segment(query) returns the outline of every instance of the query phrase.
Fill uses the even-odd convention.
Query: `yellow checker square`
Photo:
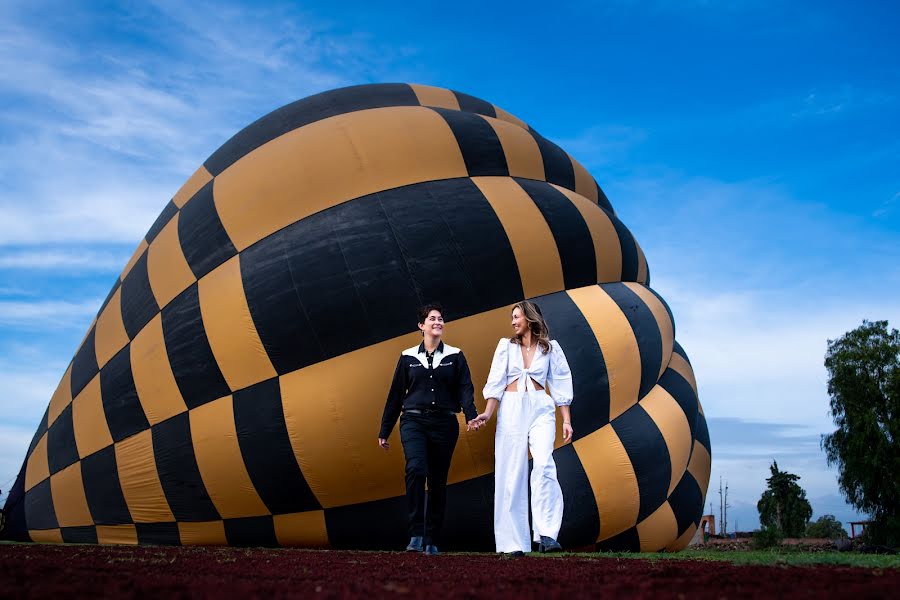
[[[155,425],[169,418],[187,411],[187,407],[175,380],[167,353],[163,334],[161,315],[156,315],[133,340],[130,347],[132,372],[136,389],[141,405],[150,425]]]
[[[316,548],[325,548],[329,547],[325,518],[323,510],[279,515],[274,515],[274,526],[278,543],[282,546],[298,546]]]
[[[112,444],[113,442],[106,418],[102,402],[100,378],[98,373],[79,394],[73,402],[72,413],[73,423],[76,445],[80,458],[84,458]]]
[[[505,177],[475,177],[471,178],[487,199],[500,221],[512,247],[519,270],[524,292],[526,298],[534,297],[564,289],[563,271],[557,246],[549,226],[533,200],[516,181]]]
[[[352,199],[376,192],[421,182],[468,175],[461,151],[452,132],[440,115],[427,107],[390,107],[356,111],[315,122],[280,136],[247,154],[216,177],[214,184],[215,205],[223,226],[235,247],[240,251],[288,225],[315,213]],[[297,156],[304,156],[304,161],[293,160]],[[256,202],[248,203],[247,198],[257,198]]]
[[[47,444],[48,437],[46,431],[35,446],[26,463],[25,480],[25,491],[29,490],[49,477],[49,468]]]
[[[251,481],[242,457],[235,426],[232,396],[227,396],[193,409],[189,412],[191,433],[198,467],[204,484],[214,505],[223,518],[231,518],[266,515],[270,514]]]
[[[116,443],[115,449],[116,461],[121,488],[134,523],[170,522],[175,520],[167,501],[157,471],[154,455],[151,430],[146,430]]]
[[[148,277],[152,292],[160,308],[165,307],[180,293],[191,285],[195,281],[195,277],[189,266],[185,257],[179,240],[178,227],[180,213],[176,213],[172,219],[165,225],[149,246],[147,263]]]
[[[277,376],[260,339],[251,315],[243,287],[240,266],[240,255],[232,258],[202,278],[198,284],[200,308],[204,327],[211,348],[220,369],[231,390],[235,391]],[[252,353],[247,349],[256,349]]]
[[[677,522],[673,511],[667,500],[653,513],[636,526],[640,542],[640,548],[642,552],[656,552],[661,550],[672,540],[677,538]]]
[[[532,135],[526,130],[503,120],[484,117],[494,130],[501,144],[511,177],[520,177],[542,181],[545,180],[545,171],[542,157],[539,146]]]
[[[81,463],[77,462],[50,477],[51,494],[58,522],[60,527],[88,526],[94,524],[87,502],[81,470]]]
[[[127,345],[129,338],[124,325],[121,306],[121,287],[118,288],[98,317],[95,332],[95,352],[98,365],[101,369],[114,355]]]
[[[324,508],[346,505],[404,494],[404,465],[402,452],[371,452],[368,445],[372,424],[379,422],[383,409],[382,403],[360,401],[371,396],[385,398],[391,381],[385,379],[384,373],[392,371],[402,350],[418,342],[422,335],[409,334],[334,358],[284,375],[280,380],[286,426],[295,456],[311,490]],[[395,428],[388,440],[399,448],[399,428]],[[331,381],[343,381],[341,386],[332,386]],[[352,370],[354,377],[345,376]]]
[[[416,84],[410,84],[419,101],[422,106],[426,106],[443,108],[455,110],[460,110],[459,102],[453,92],[449,90],[426,85]]]
[[[603,355],[607,370],[610,390],[610,420],[614,420],[637,402],[641,379],[641,359],[639,349],[635,335],[627,318],[613,299],[598,286],[588,286],[567,292],[583,314],[603,351]]]
[[[138,545],[138,540],[136,526],[130,524],[114,525],[109,526],[97,525],[96,532],[99,544],[116,545]]]
[[[53,424],[61,413],[72,402],[71,387],[71,376],[72,366],[70,364],[66,371],[57,388],[52,395],[48,409],[47,420],[48,427]]]
[[[172,201],[178,208],[182,208],[202,187],[212,180],[212,176],[202,164],[181,187],[172,199]]]
[[[594,494],[599,513],[601,526],[598,541],[608,539],[624,531],[634,525],[639,514],[640,500],[638,481],[626,450],[611,425],[607,425],[573,443],[577,455],[587,475]]]
[[[29,530],[28,534],[31,540],[36,543],[47,543],[62,544],[63,542],[61,531],[58,527],[54,529],[40,530]]]
[[[223,521],[196,522],[178,522],[178,529],[182,545],[226,545],[227,543]]]
[[[597,204],[599,199],[597,186],[593,178],[585,168],[575,159],[570,156],[569,157],[572,164],[576,182],[576,187],[575,192],[584,197]]]

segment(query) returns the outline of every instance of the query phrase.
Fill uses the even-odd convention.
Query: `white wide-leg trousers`
[[[552,454],[556,431],[554,401],[545,391],[528,391],[522,392],[505,392],[499,408],[495,442],[495,484],[494,527],[497,552],[531,551],[528,517],[528,450],[532,451],[533,467],[530,478],[533,539],[538,543],[541,535],[557,539],[563,515],[563,499]]]

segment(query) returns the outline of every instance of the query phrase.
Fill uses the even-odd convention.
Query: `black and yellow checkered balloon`
[[[59,542],[393,547],[403,545],[406,523],[402,451],[380,452],[375,440],[394,364],[400,351],[419,342],[414,308],[435,298],[446,306],[447,342],[464,348],[480,389],[498,339],[509,334],[510,305],[524,298],[536,300],[568,357],[574,375],[573,442],[554,451],[566,506],[560,539],[565,546],[651,550],[683,548],[696,530],[709,477],[710,443],[691,367],[675,338],[672,316],[665,302],[650,288],[646,257],[593,178],[568,154],[506,111],[466,94],[422,85],[387,84],[350,87],[313,96],[278,109],[238,133],[204,163],[165,207],[115,284],[52,397],[7,504],[8,535],[22,539]],[[449,476],[446,547],[492,548],[493,431],[465,432],[461,435]]]

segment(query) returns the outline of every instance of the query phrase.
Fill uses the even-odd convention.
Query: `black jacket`
[[[441,342],[433,355],[432,368],[429,368],[423,343],[403,351],[398,361],[384,410],[379,437],[385,439],[390,435],[402,410],[413,409],[437,409],[451,411],[457,413],[463,411],[468,422],[478,415],[474,402],[474,389],[468,364],[461,350]]]

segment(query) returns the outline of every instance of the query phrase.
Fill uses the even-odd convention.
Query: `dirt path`
[[[268,597],[299,596],[329,598],[398,596],[412,598],[503,597],[512,596],[532,598],[619,596],[665,598],[729,598],[773,596],[879,598],[891,597],[900,587],[900,569],[878,570],[828,566],[800,567],[736,566],[721,562],[666,560],[656,561],[579,556],[502,559],[492,555],[451,554],[433,557],[395,553],[216,548],[127,547],[27,545],[2,544],[0,550],[0,597],[52,597],[57,599],[74,596],[139,597]]]

